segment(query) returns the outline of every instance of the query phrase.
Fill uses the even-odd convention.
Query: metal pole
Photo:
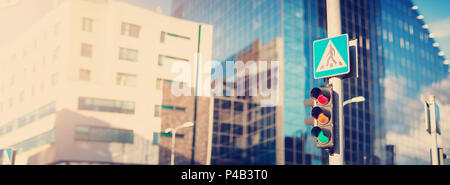
[[[331,83],[335,94],[333,98],[335,99],[335,103],[334,107],[336,107],[334,115],[337,115],[337,120],[336,118],[334,124],[335,130],[335,149],[333,153],[329,155],[329,165],[344,165],[343,153],[344,155],[344,143],[343,112],[343,100],[342,79],[336,77],[332,77],[329,81],[330,85]],[[326,0],[327,18],[327,25],[328,37],[333,37],[341,35],[341,23],[340,4],[340,0]]]
[[[429,106],[430,116],[430,130],[432,138],[431,151],[431,155],[432,165],[439,165],[438,155],[437,136],[436,114],[435,105],[435,97],[433,96],[429,96],[428,102]]]
[[[175,148],[175,143],[176,129],[173,129],[172,132],[172,139],[171,154],[171,165],[174,165],[174,158],[175,156],[174,154],[175,150],[174,152]]]
[[[198,93],[198,77],[199,73],[200,59],[199,59],[201,55],[200,54],[201,28],[201,24],[199,25],[198,40],[198,44],[197,51],[196,56],[197,54],[196,61],[196,65],[195,80],[194,99],[194,113],[193,124],[194,122],[193,129],[193,139],[192,146],[191,161],[191,165],[195,165],[195,153],[196,135],[197,115],[197,109],[198,97],[197,99]]]
[[[210,97],[209,104],[209,115],[208,132],[208,139],[207,150],[206,155],[207,153],[206,160],[206,165],[211,165],[212,148],[212,144],[213,128],[213,122],[214,116],[213,118],[214,104],[214,98]]]

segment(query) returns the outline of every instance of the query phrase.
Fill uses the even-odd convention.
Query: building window
[[[51,77],[51,86],[53,87],[57,85],[58,77],[58,73],[53,73]]]
[[[183,61],[187,62],[190,60],[178,57],[169,56],[165,55],[160,55],[162,54],[158,55],[158,65],[161,66],[162,66],[165,61]]]
[[[168,35],[166,36],[176,37],[174,38],[179,38],[183,39],[190,40],[190,38],[185,36],[180,35],[166,32],[162,31],[160,35],[160,43],[164,43],[166,38],[165,36]]]
[[[124,21],[121,26],[121,33],[122,35],[126,35],[132,37],[138,38],[139,36],[140,31],[141,27],[137,25],[128,23],[124,23]]]
[[[90,81],[91,71],[86,69],[80,69],[79,74],[79,80],[86,81]]]
[[[92,32],[92,28],[93,20],[89,18],[83,17],[82,22],[82,31],[88,32]]]
[[[123,101],[107,99],[93,98],[83,97],[79,97],[78,109],[83,110],[87,110],[103,112],[111,112],[129,114],[134,114],[135,110],[135,102],[129,101]]]
[[[119,59],[122,60],[133,61],[137,61],[138,54],[138,50],[125,48],[120,48],[119,55]]]
[[[35,114],[36,119],[39,119],[49,115],[55,112],[56,112],[56,103],[54,102],[51,103],[41,107],[36,111],[35,110],[33,114]]]
[[[160,144],[159,143],[158,141],[159,137],[159,133],[158,132],[154,132],[153,135],[153,143],[151,144],[156,145]]]
[[[58,60],[59,56],[59,47],[58,47],[54,49],[53,52],[53,61],[54,61]]]
[[[171,33],[167,33],[167,35],[173,37],[180,38],[188,40],[191,38],[184,36],[180,35]]]
[[[155,105],[154,116],[156,117],[160,117],[161,116],[160,112],[161,114],[161,105]]]
[[[75,140],[88,141],[110,142],[131,143],[133,143],[134,137],[133,131],[131,130],[120,129],[101,127],[78,126],[77,126],[75,129]]]
[[[93,49],[91,44],[82,43],[81,46],[81,56],[86,57],[87,57],[91,58],[92,56],[92,49]]]
[[[164,57],[163,55],[159,55],[158,58],[158,65],[161,66],[163,65],[163,61]]]
[[[186,108],[184,107],[175,107],[175,110],[180,111],[181,111],[185,112],[186,110]]]
[[[164,43],[165,39],[166,32],[161,32],[160,37],[160,43]]]
[[[117,73],[117,77],[116,82],[117,85],[126,86],[128,86],[135,87],[136,85],[137,78],[136,75],[123,73]]]
[[[184,107],[179,107],[164,105],[162,105],[162,109],[169,110],[174,110],[181,111],[185,112],[186,110],[186,108]]]
[[[168,133],[162,132],[160,134],[161,137],[165,137],[172,138],[172,132]],[[184,138],[184,134],[178,134],[178,133],[174,136],[177,138]]]
[[[172,106],[162,105],[162,109],[169,110],[174,110],[174,107]]]
[[[163,80],[159,78],[157,78],[156,81],[156,88],[157,90],[161,90],[162,88],[163,83],[162,82]]]
[[[393,36],[392,32],[389,32],[389,42],[391,42],[392,44],[393,40]]]

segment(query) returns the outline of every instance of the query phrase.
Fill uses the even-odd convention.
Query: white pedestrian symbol
[[[318,67],[316,72],[326,71],[343,67],[347,67],[347,65],[344,61],[340,54],[337,51],[333,43],[334,42],[329,41]]]

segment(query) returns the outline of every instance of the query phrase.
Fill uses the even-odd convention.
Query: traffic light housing
[[[314,126],[311,130],[311,135],[316,139],[317,143],[317,147],[329,150],[333,149],[334,145],[333,124],[333,92],[332,87],[333,86],[329,85],[325,87],[317,87],[312,89],[310,93],[310,99],[305,100],[304,104],[308,107],[312,107],[311,113],[311,117],[305,119],[305,124]]]

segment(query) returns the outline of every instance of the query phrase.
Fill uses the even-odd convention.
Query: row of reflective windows
[[[79,110],[86,110],[104,112],[111,112],[129,114],[134,114],[135,110],[135,102],[129,101],[124,101],[108,99],[93,98],[83,97],[79,97],[79,99],[78,106]],[[155,105],[154,114],[155,117],[160,117],[161,115],[161,109],[169,110],[173,110],[185,112],[187,108],[183,107],[174,106],[166,105]]]
[[[81,126],[77,126],[75,130],[75,140],[89,141],[112,142],[133,143],[134,139],[134,135],[132,130],[117,129],[111,128],[95,127]],[[43,145],[48,144],[55,142],[55,129],[46,132],[16,144],[11,147],[15,149],[19,153],[25,152]]]
[[[0,127],[0,136],[8,133],[13,131],[13,130],[17,129],[34,122],[56,112],[56,103],[52,102],[24,115],[16,119],[11,121],[4,125]]]
[[[167,105],[155,105],[154,114],[155,117],[160,117],[161,115],[161,109],[169,110],[173,110],[185,112],[186,110],[186,108],[184,107],[171,106]]]
[[[16,149],[17,154],[42,146],[46,144],[49,144],[55,142],[55,129],[48,131],[37,136],[33,137],[29,139],[16,144],[11,147],[15,149]]]
[[[90,141],[111,142],[129,143],[133,143],[134,139],[134,135],[133,130],[118,129],[112,128],[100,127],[80,126],[76,126],[75,131],[75,140]]]
[[[160,136],[161,137],[173,138],[172,137],[172,133],[158,132],[154,132],[153,135],[153,143],[151,144],[156,145],[160,144],[159,143]],[[177,138],[184,138],[184,134],[178,134],[178,133],[174,136]]]
[[[124,113],[125,114],[134,114],[135,110],[135,102],[129,101],[124,101],[108,99],[93,98],[83,97],[79,97],[78,106],[79,110],[86,110],[104,112]]]

